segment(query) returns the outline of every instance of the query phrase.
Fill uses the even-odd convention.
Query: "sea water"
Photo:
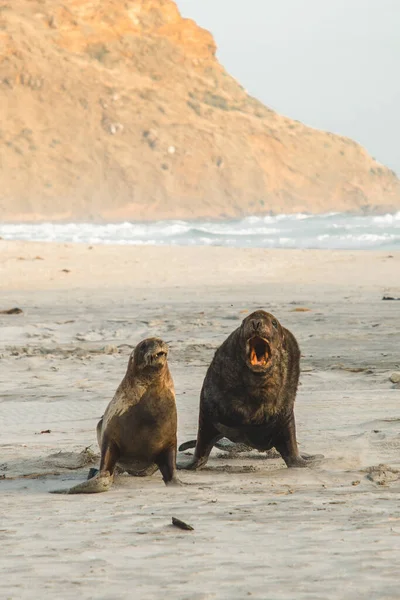
[[[74,242],[92,244],[119,244],[154,245],[205,246],[288,248],[341,249],[378,249],[391,250],[400,249],[400,212],[378,216],[358,216],[341,213],[333,213],[318,215],[300,214],[268,216],[252,216],[235,220],[198,220],[194,221],[176,220],[168,220],[143,223],[131,222],[97,224],[93,223],[70,223],[0,224],[0,237],[6,240]]]

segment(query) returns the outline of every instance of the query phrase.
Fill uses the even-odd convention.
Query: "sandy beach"
[[[0,311],[20,307],[21,314],[0,314],[0,387],[1,597],[13,599],[90,599],[191,600],[256,598],[262,600],[399,599],[400,513],[400,384],[393,375],[400,372],[400,302],[382,297],[400,298],[400,252],[370,252],[131,246],[93,246],[73,244],[9,242],[0,239]],[[233,457],[215,448],[205,469],[198,472],[180,472],[183,488],[165,488],[159,473],[147,478],[119,477],[109,493],[83,496],[54,496],[47,492],[83,481],[98,452],[94,427],[123,376],[132,347],[143,338],[157,335],[170,343],[170,369],[175,382],[179,420],[178,441],[182,442],[196,435],[200,386],[216,347],[257,307],[270,311],[296,335],[302,351],[302,376],[295,408],[298,441],[302,452],[324,454],[324,460],[308,469],[287,469],[281,458],[269,459],[257,451]],[[192,525],[195,531],[182,531],[170,525],[174,516]]]

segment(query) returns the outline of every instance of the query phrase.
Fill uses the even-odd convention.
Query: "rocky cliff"
[[[377,162],[352,140],[312,129],[272,111],[250,96],[224,69],[215,57],[216,47],[212,36],[192,21],[181,17],[173,0],[0,0],[0,220],[41,219],[106,220],[237,216],[274,212],[400,209],[400,183],[395,174]]]

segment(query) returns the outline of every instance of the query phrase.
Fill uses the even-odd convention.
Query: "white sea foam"
[[[7,240],[51,241],[96,244],[177,245],[213,245],[233,247],[258,247],[354,249],[400,249],[400,212],[378,216],[355,216],[339,213],[331,213],[323,215],[309,215],[302,213],[291,215],[261,216],[250,216],[240,220],[210,221],[191,221],[175,220],[144,223],[129,222],[100,224],[86,223],[74,223],[0,224],[0,237]]]

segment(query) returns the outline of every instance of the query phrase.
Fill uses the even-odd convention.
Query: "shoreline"
[[[392,214],[387,213],[382,216],[361,216],[339,213],[327,213],[319,216],[300,213],[290,215],[264,216],[250,216],[244,219],[198,221],[162,220],[145,222],[97,223],[58,223],[42,222],[26,224],[0,224],[0,241],[31,241],[113,246],[149,246],[189,248],[206,246],[227,248],[308,250],[391,251],[400,250],[400,211]]]
[[[0,490],[5,519],[1,532],[3,552],[0,567],[5,598],[93,598],[94,584],[106,599],[124,600],[129,585],[142,600],[187,600],[265,598],[266,588],[270,598],[307,600],[311,597],[337,600],[337,589],[342,600],[353,600],[357,580],[357,598],[395,600],[398,596],[400,457],[400,387],[389,378],[400,369],[398,338],[400,302],[381,302],[385,289],[400,298],[399,252],[341,251],[276,250],[193,247],[95,246],[51,243],[5,242],[0,240],[0,310],[20,306],[22,314],[0,315],[0,422],[2,453],[0,468]],[[272,312],[297,338],[301,351],[301,377],[295,407],[299,451],[326,456],[320,463],[308,469],[287,469],[281,458],[266,459],[262,453],[250,452],[235,457],[214,449],[206,468],[197,472],[180,472],[183,488],[164,487],[159,473],[143,478],[120,476],[108,493],[82,496],[55,496],[47,492],[84,481],[89,467],[83,460],[87,447],[98,456],[95,426],[123,377],[132,348],[143,338],[157,335],[168,342],[170,369],[174,380],[178,412],[178,444],[194,437],[197,430],[199,395],[204,376],[214,352],[247,314],[260,307]],[[186,533],[171,526],[173,516],[195,527]]]

